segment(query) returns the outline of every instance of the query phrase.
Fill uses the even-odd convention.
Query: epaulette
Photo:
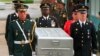
[[[17,20],[13,20],[10,22],[15,22]]]
[[[34,20],[30,19],[31,22],[34,22],[32,21]]]

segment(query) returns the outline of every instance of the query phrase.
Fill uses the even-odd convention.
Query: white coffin
[[[68,35],[60,28],[36,28],[36,31],[35,32],[37,36],[37,46],[36,50],[37,56],[73,56],[73,39]]]

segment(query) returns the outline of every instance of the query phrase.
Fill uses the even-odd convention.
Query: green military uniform
[[[10,55],[19,56],[32,56],[32,50],[36,49],[35,48],[35,41],[34,43],[35,39],[35,36],[34,38],[35,35],[34,36],[35,27],[35,22],[29,19],[27,19],[27,16],[26,12],[27,10],[25,6],[23,5],[21,5],[18,10],[18,15],[22,15],[17,18],[19,19],[13,20],[13,21],[9,23],[8,27],[8,31],[9,30],[7,35],[8,37],[7,38],[9,49],[9,51]],[[23,17],[25,18],[20,18]],[[25,15],[26,17],[24,17]],[[25,14],[22,14],[23,13]]]
[[[19,8],[21,4],[23,4],[23,1],[17,0],[13,0],[15,1],[12,1],[14,5],[15,12],[8,15],[6,22],[6,27],[5,32],[6,30],[5,37],[7,43],[8,43],[8,33],[9,32],[8,27],[10,22],[14,20],[18,19],[18,8]],[[31,19],[30,15],[28,13],[26,17],[28,18],[26,19]],[[27,10],[28,8],[28,6],[27,5],[23,5],[26,7]],[[10,45],[6,44],[8,45],[8,49],[10,52],[9,46]]]
[[[12,21],[9,25],[9,29],[8,27],[9,31],[8,36],[8,42],[10,51],[10,55],[19,56],[32,56],[32,48],[31,50],[32,46],[31,47],[30,42],[33,46],[35,44],[31,41],[35,39],[31,37],[33,36],[31,35],[35,35],[31,33],[33,33],[35,32],[31,29],[36,29],[32,26],[34,26],[34,22],[33,22],[28,19],[27,19],[23,22],[19,20]],[[25,40],[25,38],[20,28],[16,22],[20,23],[19,24],[22,28],[22,29],[26,36],[26,38]],[[25,43],[26,40],[27,39],[28,42]]]

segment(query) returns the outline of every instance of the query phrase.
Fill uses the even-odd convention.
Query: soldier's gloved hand
[[[98,56],[96,54],[92,54],[92,56]]]
[[[13,55],[8,55],[11,56],[15,56]]]
[[[74,54],[74,49],[73,51],[73,56]]]

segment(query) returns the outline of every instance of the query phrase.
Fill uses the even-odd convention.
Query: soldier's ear
[[[87,14],[87,18],[91,15]]]

